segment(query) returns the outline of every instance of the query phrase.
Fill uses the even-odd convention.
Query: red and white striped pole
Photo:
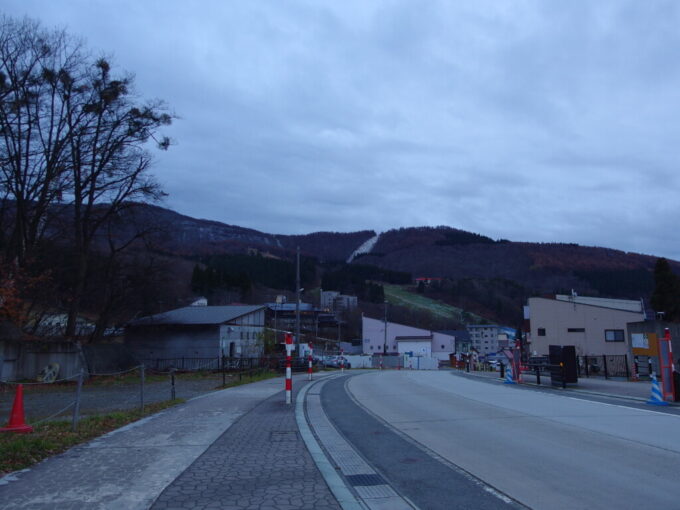
[[[308,380],[312,382],[312,376],[313,370],[312,363],[313,365],[313,360],[312,351],[313,345],[311,342],[307,345],[309,346],[308,359]]]
[[[292,376],[291,361],[291,357],[293,346],[293,339],[292,334],[286,333],[285,337],[286,357],[286,365],[285,388],[285,394],[286,404],[292,404]]]
[[[676,400],[676,396],[678,391],[680,391],[680,388],[675,387],[675,382],[674,378],[675,368],[673,358],[672,345],[670,329],[665,327],[664,337],[668,340],[668,354],[670,362],[670,380],[671,396],[674,401]]]

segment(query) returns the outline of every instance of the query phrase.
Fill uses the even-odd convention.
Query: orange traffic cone
[[[9,422],[7,427],[0,428],[0,432],[5,432],[28,433],[33,432],[33,428],[25,423],[23,399],[23,385],[19,384],[17,387]]]

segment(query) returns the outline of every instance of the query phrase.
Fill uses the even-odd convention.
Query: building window
[[[546,329],[544,328],[538,328],[537,333],[538,336],[546,336]]]
[[[374,348],[374,346],[371,345],[370,348],[372,351]]]
[[[445,349],[445,346],[443,345],[441,345],[441,349]]]
[[[568,327],[567,332],[572,333],[583,333],[585,332],[585,328],[569,328]]]
[[[605,330],[605,340],[608,342],[623,342],[624,340],[624,330]]]

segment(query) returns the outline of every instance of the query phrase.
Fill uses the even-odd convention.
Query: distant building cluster
[[[320,305],[322,309],[334,312],[354,310],[358,305],[358,300],[357,296],[345,295],[335,291],[321,291]]]
[[[510,327],[487,324],[485,325],[468,325],[467,330],[469,334],[471,348],[473,348],[482,356],[495,355],[504,348],[513,347],[516,334],[516,330]]]

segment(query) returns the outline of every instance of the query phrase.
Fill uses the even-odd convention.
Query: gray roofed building
[[[201,359],[218,358],[222,355],[230,357],[257,357],[262,354],[263,346],[262,338],[265,324],[265,305],[232,305],[230,306],[189,306],[141,318],[127,324],[125,334],[125,344],[139,361],[147,363],[151,366],[170,363],[170,360],[182,359],[183,364],[188,358]]]
[[[209,325],[224,324],[264,308],[266,308],[262,305],[230,305],[226,306],[190,306],[173,310],[134,320],[129,323],[130,326],[159,325]]]

